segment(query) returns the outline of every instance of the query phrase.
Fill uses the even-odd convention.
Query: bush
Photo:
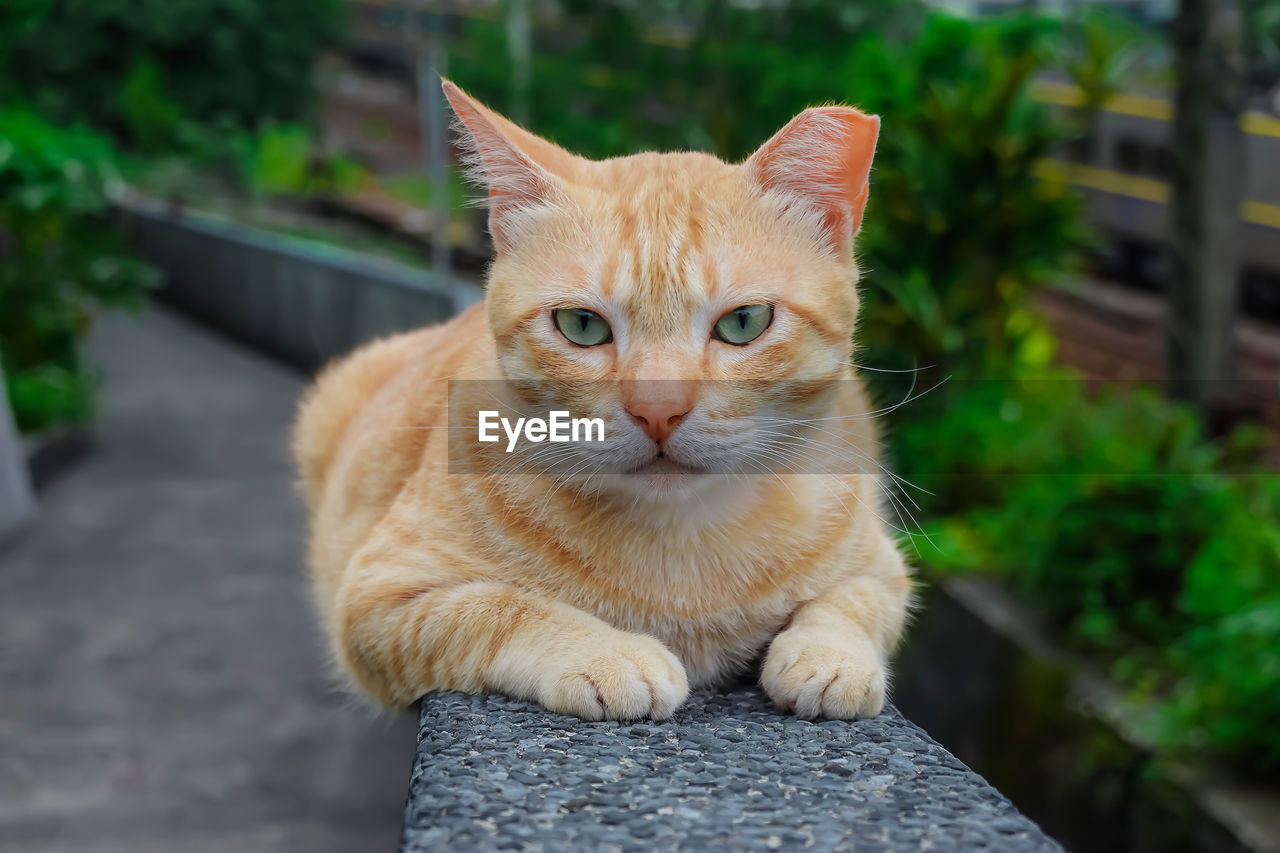
[[[1043,366],[1052,354],[1052,340],[1030,301],[1036,290],[1073,266],[1086,240],[1075,195],[1061,183],[1039,178],[1036,166],[1064,140],[1064,129],[1028,94],[1031,80],[1049,61],[1060,34],[1059,24],[1029,16],[972,23],[935,14],[905,48],[877,39],[860,44],[846,70],[847,96],[884,117],[865,228],[860,240],[866,302],[858,341],[867,350],[862,361],[883,367],[931,367],[915,380],[928,384],[945,375],[970,378],[1010,377],[1028,365]]]
[[[1200,749],[1227,757],[1242,768],[1268,775],[1280,771],[1280,608],[1280,481],[1274,474],[1233,474],[1257,449],[1256,437],[1245,431],[1217,446],[1207,441],[1192,410],[1167,401],[1151,388],[1109,388],[1092,395],[1071,376],[1040,382],[982,382],[956,392],[942,414],[900,424],[894,445],[903,477],[932,492],[925,510],[935,517],[926,527],[936,547],[920,545],[926,564],[939,571],[994,571],[1079,647],[1113,663],[1112,675],[1158,705],[1162,727],[1150,733],[1174,749]]]
[[[313,61],[319,50],[338,41],[343,25],[342,0],[15,0],[0,7],[0,62],[6,70],[13,96],[29,99],[40,113],[59,124],[88,123],[148,151],[190,144],[194,135],[256,128],[261,121],[296,119],[311,103]]]
[[[1280,477],[1270,473],[1237,480],[1226,494],[1226,504],[1213,520],[1216,528],[1186,570],[1179,604],[1188,621],[1187,630],[1170,652],[1171,664],[1179,676],[1166,707],[1167,740],[1187,739],[1235,759],[1246,767],[1280,778],[1280,626],[1280,524]]]
[[[107,193],[116,176],[115,155],[108,139],[82,128],[59,129],[25,109],[0,109],[0,355],[5,369],[7,389],[20,429],[30,432],[62,422],[86,420],[91,411],[95,377],[80,355],[80,341],[89,329],[94,307],[136,307],[145,289],[156,280],[153,272],[126,254],[108,216]]]
[[[466,36],[451,48],[451,71],[459,84],[500,110],[519,116],[526,106],[536,130],[574,151],[595,157],[617,156],[644,150],[698,149],[711,151],[730,160],[742,159],[803,107],[846,97],[849,82],[844,70],[852,52],[870,32],[891,33],[905,41],[925,15],[923,4],[915,0],[882,0],[852,3],[823,0],[741,4],[712,0],[662,4],[632,0],[566,0],[554,25],[536,31],[532,89],[527,106],[517,103],[509,84],[511,69],[505,32],[500,22],[468,21]]]
[[[127,254],[110,220],[107,197],[121,165],[111,140],[153,158],[146,170],[134,161],[130,171],[160,185],[170,172],[187,176],[193,162],[260,192],[349,186],[360,178],[354,165],[317,150],[301,127],[287,122],[305,114],[311,103],[313,64],[318,51],[339,39],[344,9],[342,0],[14,0],[0,6],[0,204],[0,352],[6,371],[7,389],[21,429],[33,430],[90,416],[96,377],[82,359],[79,345],[97,308],[135,306],[155,274]],[[157,162],[157,155],[177,155],[182,162]]]

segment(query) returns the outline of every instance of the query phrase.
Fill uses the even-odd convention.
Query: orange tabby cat
[[[858,303],[852,243],[862,217],[879,120],[847,107],[806,109],[740,166],[700,153],[643,154],[597,162],[579,158],[499,117],[446,81],[445,92],[463,126],[477,174],[489,188],[490,224],[497,248],[484,302],[444,325],[373,342],[325,371],[303,404],[295,440],[314,523],[310,553],[317,601],[340,664],[361,687],[385,704],[402,707],[433,688],[505,693],[588,719],[668,717],[690,690],[741,673],[767,648],[760,682],[774,701],[804,717],[856,718],[880,713],[886,691],[887,659],[901,632],[911,591],[907,568],[879,513],[882,497],[871,414],[850,363]],[[474,394],[450,401],[449,380],[544,379],[563,396],[559,407],[603,420],[606,440],[563,447],[579,463],[542,470],[536,452],[518,470],[450,471],[450,410],[484,407]],[[827,467],[801,471],[803,453],[818,448]]]

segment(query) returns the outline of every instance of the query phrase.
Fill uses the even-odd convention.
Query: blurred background
[[[596,157],[689,147],[740,160],[804,106],[842,101],[884,117],[869,209],[859,241],[865,299],[858,360],[879,401],[896,480],[886,512],[919,568],[923,605],[903,652],[895,692],[897,705],[1073,850],[1280,850],[1280,137],[1280,4],[1275,1],[927,2],[920,0],[517,0],[445,3],[392,0],[10,0],[0,5],[0,357],[10,414],[0,405],[0,838],[22,850],[385,849],[394,844],[414,739],[411,718],[375,719],[336,693],[306,601],[303,519],[287,458],[288,422],[308,372],[367,338],[445,318],[473,302],[492,246],[456,164],[437,80],[444,73],[489,105],[572,150]]]

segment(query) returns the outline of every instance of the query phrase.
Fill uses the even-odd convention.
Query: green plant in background
[[[1218,485],[1213,477],[1217,457],[1191,412],[1169,404],[1152,389],[1110,389],[1090,396],[1078,380],[1065,376],[1033,382],[978,382],[957,392],[941,419],[903,423],[896,434],[904,475],[935,493],[930,508],[948,518],[952,533],[965,528],[964,546],[995,557],[995,565],[1017,566],[1010,579],[1079,641],[1109,648],[1121,639],[1163,641],[1162,630],[1172,626],[1179,578],[1207,533],[1206,522],[1197,521]]]
[[[928,532],[934,545],[921,544],[922,557],[933,572],[993,572],[1079,648],[1114,662],[1113,675],[1159,709],[1159,726],[1148,734],[1175,751],[1198,751],[1226,757],[1239,767],[1262,774],[1280,774],[1280,692],[1273,689],[1280,674],[1280,525],[1280,475],[1257,473],[1257,437],[1246,430],[1218,444],[1208,441],[1193,411],[1148,388],[1106,388],[1092,394],[1070,374],[1041,381],[981,382],[956,387],[945,408],[932,417],[901,421],[895,432],[895,453],[902,476],[927,490]]]
[[[365,176],[355,163],[320,148],[310,129],[297,121],[309,115],[315,96],[313,67],[320,50],[338,43],[345,23],[342,0],[46,0],[23,0],[0,8],[0,56],[7,73],[0,78],[0,102],[28,105],[55,124],[86,124],[113,137],[134,158],[127,165],[131,179],[148,188],[174,195],[220,187],[261,195],[275,193],[343,192],[360,183]]]
[[[1165,741],[1174,745],[1184,741],[1225,755],[1245,767],[1280,780],[1280,693],[1275,686],[1280,683],[1280,527],[1273,522],[1280,517],[1280,477],[1271,472],[1233,478],[1213,519],[1214,531],[1187,568],[1178,605],[1188,621],[1187,629],[1169,652],[1171,666],[1178,676],[1165,710]]]
[[[640,0],[567,0],[555,25],[536,32],[530,112],[535,129],[570,149],[594,157],[618,156],[643,150],[706,149],[730,160],[742,159],[804,106],[845,98],[847,91],[846,62],[861,40],[875,31],[895,41],[906,41],[925,17],[925,5],[917,0],[884,0],[880,2],[834,2],[830,0],[797,0],[784,4],[738,4],[712,0],[656,4]],[[465,37],[451,48],[451,72],[459,84],[500,110],[511,111],[506,35],[501,22],[470,20]]]
[[[95,307],[137,307],[144,291],[156,281],[154,272],[128,255],[108,216],[107,195],[112,181],[118,181],[114,152],[108,139],[82,128],[59,129],[28,110],[0,108],[0,352],[6,375],[7,389],[20,429],[29,432],[63,422],[85,420],[91,412],[96,378],[81,356],[80,342],[89,329]]]
[[[430,210],[433,197],[433,190],[429,178],[423,175],[408,174],[382,180],[381,185],[386,194],[392,198],[423,210]],[[454,211],[465,211],[472,188],[461,167],[451,167],[447,173],[449,204]]]
[[[368,173],[357,163],[349,158],[326,151],[317,144],[311,131],[306,126],[295,124],[274,124],[266,127],[245,145],[243,171],[249,189],[258,195],[285,194],[307,195],[312,194],[340,195],[356,191],[368,180]]]
[[[1064,141],[1064,130],[1028,93],[1031,78],[1048,62],[1060,31],[1056,22],[1024,17],[971,23],[938,15],[905,47],[878,40],[861,43],[846,71],[849,98],[859,92],[863,107],[884,117],[870,203],[860,241],[866,303],[858,341],[868,350],[862,360],[883,366],[933,366],[919,378],[927,382],[937,376],[1008,377],[1027,367],[1044,367],[1052,354],[1052,341],[1030,301],[1036,290],[1072,268],[1086,239],[1076,198],[1063,184],[1037,177],[1037,164]]]
[[[9,394],[21,428],[32,431],[60,422],[85,420],[91,412],[96,376],[81,357],[79,344],[98,308],[135,306],[155,275],[126,252],[108,212],[108,189],[121,173],[175,198],[192,186],[238,186],[254,194],[346,191],[364,179],[362,169],[319,148],[297,120],[308,115],[314,94],[313,65],[320,49],[337,43],[343,29],[343,0],[16,0],[0,5],[0,271],[0,343]]]
[[[1151,57],[1158,43],[1157,35],[1103,7],[1089,6],[1076,19],[1068,21],[1064,36],[1065,56],[1062,68],[1081,92],[1081,102],[1077,110],[1079,139],[1087,145],[1079,158],[1085,162],[1094,163],[1099,161],[1092,135],[1102,109],[1111,98],[1132,82],[1136,69]]]
[[[262,121],[295,119],[306,113],[313,96],[312,71],[316,52],[339,41],[345,24],[342,0],[15,0],[0,6],[0,66],[6,69],[8,96],[28,99],[38,112],[56,123],[86,123],[104,130],[128,145],[150,152],[191,145],[195,136],[256,129]]]

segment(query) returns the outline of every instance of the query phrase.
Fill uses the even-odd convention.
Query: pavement
[[[392,851],[400,836],[405,792],[414,751],[415,718],[377,714],[338,688],[312,615],[303,561],[306,515],[295,490],[287,446],[290,420],[305,379],[156,306],[139,318],[107,317],[96,329],[91,352],[105,375],[92,455],[45,487],[38,523],[0,553],[0,850],[51,851]]]

